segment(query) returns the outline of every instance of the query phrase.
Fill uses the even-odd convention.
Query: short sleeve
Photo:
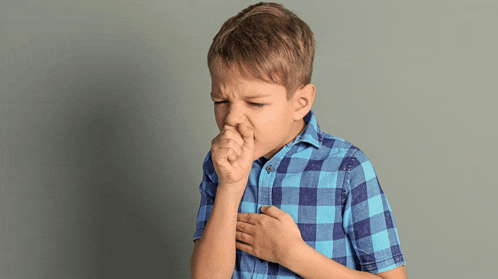
[[[350,237],[352,246],[356,254],[362,271],[367,271],[373,273],[377,273],[384,272],[405,264],[405,261],[401,251],[397,229],[394,220],[391,208],[380,186],[377,176],[371,163],[363,153],[358,149],[350,159],[347,169],[345,184],[345,202],[343,224],[346,233]]]
[[[214,200],[215,195],[218,184],[218,179],[211,158],[211,152],[209,152],[203,162],[203,178],[201,183],[199,187],[199,191],[201,196],[201,200],[199,208],[197,217],[196,230],[194,236],[194,240],[195,240],[201,237],[205,227],[213,206]]]

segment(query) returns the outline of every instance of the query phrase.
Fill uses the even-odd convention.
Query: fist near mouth
[[[219,179],[219,185],[234,184],[238,184],[244,181],[244,188],[247,181],[252,165],[253,161],[254,143],[253,132],[251,128],[244,124],[239,124],[237,127],[225,125],[220,133],[212,140],[211,145],[212,160]]]

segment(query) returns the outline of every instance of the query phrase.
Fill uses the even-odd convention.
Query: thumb
[[[279,220],[281,220],[282,215],[286,213],[285,212],[275,206],[271,206],[265,205],[266,206],[262,206],[261,209],[262,214],[264,214]]]

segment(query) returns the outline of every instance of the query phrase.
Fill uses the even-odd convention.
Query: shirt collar
[[[318,125],[313,111],[311,109],[309,112],[303,119],[306,125],[302,132],[289,144],[295,144],[301,142],[305,142],[310,144],[316,147],[316,148],[320,148],[322,144],[323,137],[322,136],[321,131]]]
[[[312,145],[317,148],[321,148],[323,137],[321,131],[318,125],[313,111],[310,110],[306,116],[303,119],[306,125],[302,132],[297,136],[291,142],[286,145],[289,146],[302,142],[308,143]],[[266,156],[262,156],[254,162],[261,166],[262,166],[269,160]]]

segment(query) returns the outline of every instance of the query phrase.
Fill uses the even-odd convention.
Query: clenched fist
[[[253,130],[244,124],[240,124],[236,127],[225,125],[219,135],[216,136],[212,141],[211,146],[212,160],[221,185],[226,185],[243,184],[245,190],[245,185],[252,167],[253,159],[254,145]]]

